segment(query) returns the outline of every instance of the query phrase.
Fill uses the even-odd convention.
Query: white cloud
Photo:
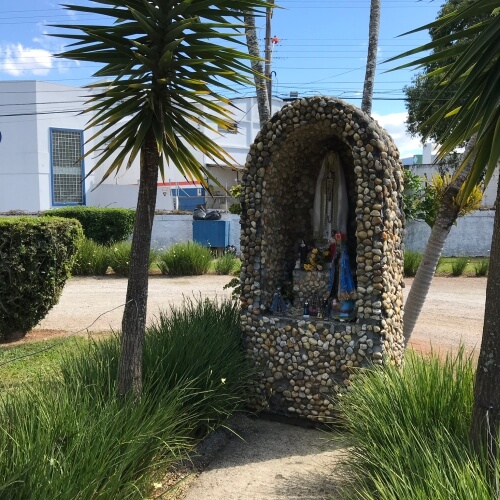
[[[53,67],[53,59],[51,53],[44,49],[24,47],[21,43],[16,44],[8,44],[0,45],[0,70],[10,75],[15,76],[32,75],[43,76],[48,74]]]
[[[406,132],[406,128],[407,112],[401,112],[384,115],[382,115],[375,113],[371,116],[390,134],[399,150],[401,158],[411,157],[415,154],[422,154],[422,145],[420,139],[409,136]]]

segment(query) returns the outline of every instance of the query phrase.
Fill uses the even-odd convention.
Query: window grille
[[[52,176],[52,187],[54,204],[83,204],[84,200],[83,185],[83,161],[81,157],[83,150],[83,135],[82,131],[74,131],[51,129],[51,154]]]

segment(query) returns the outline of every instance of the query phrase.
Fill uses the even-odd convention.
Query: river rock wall
[[[272,411],[322,421],[331,418],[336,393],[347,390],[358,368],[383,363],[401,364],[403,351],[402,314],[403,242],[404,220],[402,210],[403,172],[396,146],[385,130],[358,108],[334,98],[316,97],[295,101],[285,106],[263,127],[250,148],[242,180],[241,250],[243,262],[241,276],[242,333],[245,349],[258,374],[253,385],[254,407],[266,406]],[[324,157],[330,150],[338,153],[344,172],[349,202],[347,245],[356,283],[355,322],[326,321],[297,315],[301,304],[294,304],[295,314],[273,315],[269,310],[275,291],[292,282],[301,240],[312,238],[311,216],[316,182]],[[299,290],[296,296],[305,296]]]

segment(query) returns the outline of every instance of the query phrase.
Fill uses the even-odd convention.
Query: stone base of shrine
[[[319,422],[332,422],[335,412],[335,399],[338,394],[349,389],[360,368],[384,363],[384,343],[377,327],[368,323],[350,323],[292,316],[258,315],[247,313],[242,316],[243,335],[248,358],[258,371],[253,386],[252,408],[259,410],[264,408],[274,413],[304,418]]]

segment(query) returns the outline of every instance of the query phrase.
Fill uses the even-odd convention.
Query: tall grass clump
[[[145,337],[143,395],[138,401],[117,399],[115,386],[120,344],[117,336],[89,343],[80,350],[69,352],[62,364],[62,379],[48,384],[34,384],[14,396],[4,395],[0,405],[0,498],[27,500],[42,498],[122,498],[139,499],[150,497],[152,476],[157,470],[186,457],[196,442],[211,430],[224,422],[245,401],[245,388],[250,372],[239,344],[238,308],[229,302],[187,301],[184,308],[172,309],[169,314],[160,313],[155,324],[148,329]]]
[[[422,254],[414,251],[406,250],[404,253],[404,276],[411,277],[415,276],[419,266],[422,259]]]
[[[483,462],[475,456],[470,447],[468,437],[473,399],[474,368],[471,358],[466,357],[462,349],[456,357],[448,356],[444,362],[436,356],[426,359],[412,352],[407,353],[404,369],[389,366],[360,374],[354,384],[353,390],[340,398],[339,409],[353,447],[349,452],[347,464],[353,476],[350,486],[353,498],[416,499],[492,499]]]
[[[487,276],[489,268],[489,259],[487,258],[483,258],[474,264],[475,275],[478,277],[482,277]]]
[[[456,277],[460,276],[464,273],[465,269],[469,263],[469,258],[467,257],[457,257],[452,263],[451,269],[452,273],[452,275]]]
[[[212,259],[212,254],[209,249],[195,242],[189,242],[185,243],[177,243],[162,253],[158,254],[157,264],[162,274],[173,276],[189,276],[206,274],[210,266]]]
[[[84,238],[78,250],[75,261],[72,268],[72,274],[80,276],[97,275],[105,275],[110,264],[110,251],[108,246],[97,243],[93,239]]]
[[[237,266],[238,262],[242,262],[237,257],[230,253],[224,253],[221,257],[217,258],[215,262],[214,267],[216,274],[221,275],[231,275]]]
[[[109,256],[110,266],[117,275],[125,277],[128,277],[130,266],[131,246],[130,242],[123,241],[110,246],[109,249]],[[158,257],[158,251],[154,249],[150,249],[149,258],[149,266],[150,268],[155,264]]]

